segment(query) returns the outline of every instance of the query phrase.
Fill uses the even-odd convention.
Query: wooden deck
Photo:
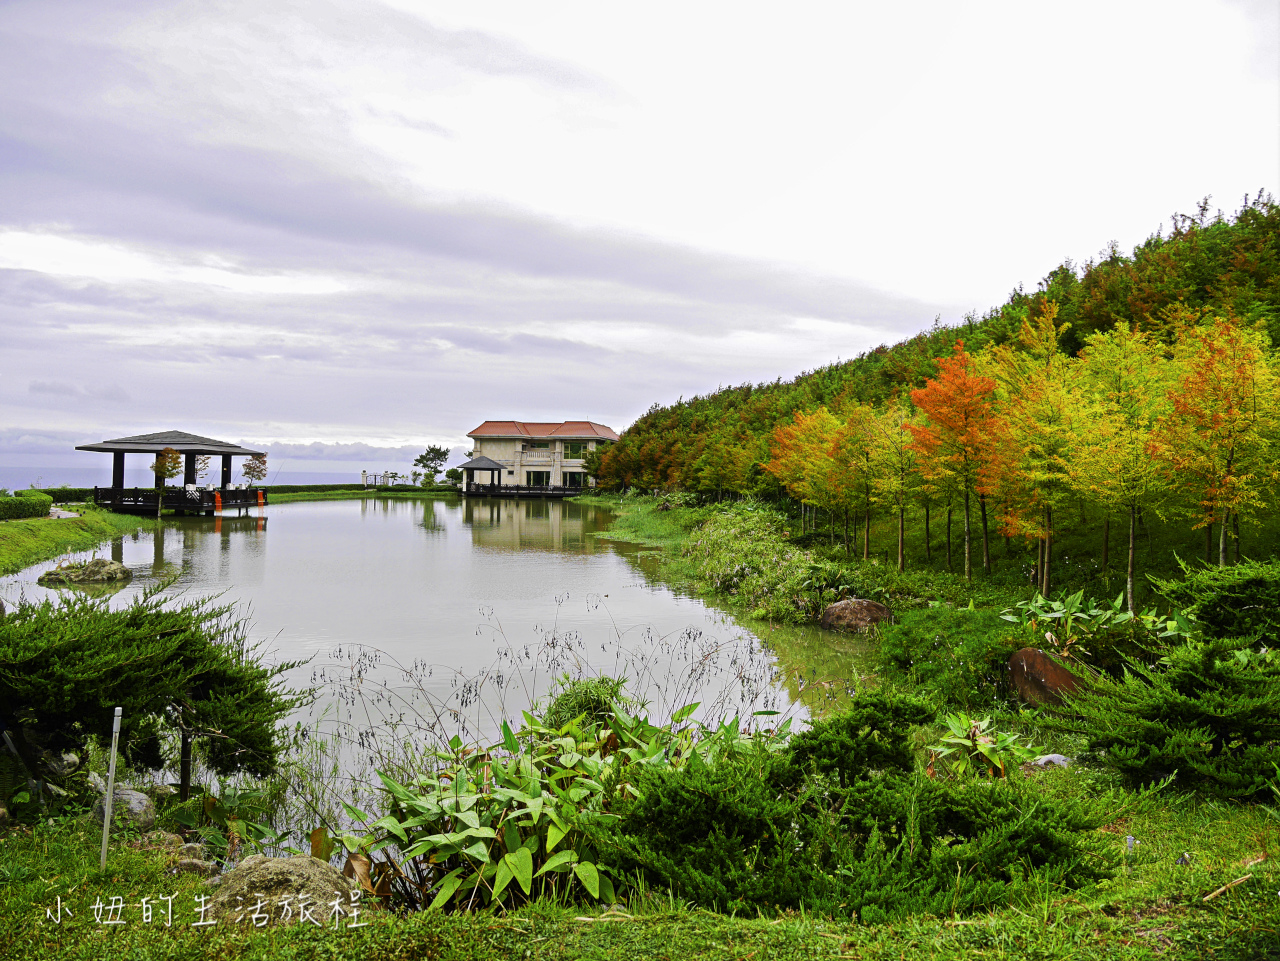
[[[165,487],[163,491],[163,508],[184,514],[202,514],[211,516],[220,510],[242,509],[267,505],[267,492],[261,488],[208,490],[204,488]],[[162,490],[155,488],[108,488],[94,487],[94,501],[97,505],[119,513],[146,515],[155,515],[157,511],[157,499]]]
[[[473,483],[466,484],[464,493],[472,496],[546,498],[560,498],[576,496],[589,489],[585,487],[509,485]]]

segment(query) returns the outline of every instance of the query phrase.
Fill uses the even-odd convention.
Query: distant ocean
[[[110,462],[104,457],[105,464],[103,469],[83,467],[10,467],[0,464],[0,487],[9,490],[35,486],[44,488],[61,486],[80,487],[109,486],[111,482]],[[269,474],[266,484],[323,484],[360,483],[360,470],[341,472],[311,472],[282,470]],[[154,485],[154,475],[146,469],[126,469],[126,486],[149,487]],[[237,462],[233,479],[235,483],[243,482]]]

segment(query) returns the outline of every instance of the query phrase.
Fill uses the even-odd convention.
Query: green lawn
[[[539,904],[505,915],[420,913],[403,918],[370,909],[367,926],[356,929],[325,927],[247,929],[228,925],[193,929],[199,879],[166,873],[171,856],[113,843],[106,874],[98,873],[99,833],[72,819],[0,833],[0,944],[11,961],[220,958],[230,959],[335,958],[365,961],[399,958],[611,958],[620,959],[757,958],[973,959],[986,958],[1142,959],[1157,958],[1273,959],[1280,956],[1280,819],[1262,807],[1207,804],[1172,796],[1103,829],[1121,849],[1127,833],[1140,839],[1128,870],[1092,889],[1067,895],[1047,889],[1039,900],[968,918],[920,917],[905,923],[866,926],[792,914],[760,918],[725,917],[673,901],[662,892],[647,892],[614,909]],[[173,927],[141,921],[141,897],[175,894]],[[1092,789],[1091,773],[1084,769],[1043,774],[1048,793]],[[123,925],[96,924],[92,904],[123,898]],[[48,916],[59,899],[75,913],[56,925]],[[1204,897],[1246,875],[1246,880],[1206,902]],[[1174,863],[1185,852],[1191,856],[1188,867]]]
[[[89,508],[79,518],[69,519],[41,518],[0,522],[0,575],[11,574],[37,563],[69,553],[92,549],[104,541],[139,530],[151,530],[155,519],[125,515]]]

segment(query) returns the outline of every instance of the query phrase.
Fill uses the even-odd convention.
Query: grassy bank
[[[63,519],[43,518],[0,522],[0,575],[12,574],[29,566],[71,552],[85,551],[122,534],[153,529],[154,519],[124,515],[88,508],[79,518]]]
[[[402,917],[371,909],[362,917],[370,926],[352,930],[308,926],[300,928],[191,927],[202,883],[193,876],[168,874],[174,856],[113,843],[105,874],[98,871],[98,834],[71,817],[0,835],[0,936],[12,961],[76,959],[262,959],[324,957],[365,961],[406,957],[486,959],[529,958],[824,958],[901,959],[1056,958],[1093,959],[1208,958],[1231,961],[1280,957],[1279,822],[1261,809],[1228,807],[1184,801],[1157,804],[1141,815],[1120,820],[1105,829],[1119,850],[1128,834],[1141,840],[1126,871],[1088,891],[1065,894],[1048,887],[1039,900],[965,918],[919,917],[898,923],[862,925],[797,914],[755,918],[731,917],[701,910],[659,892],[639,893],[613,910],[539,902],[509,913],[443,914],[431,911]],[[141,898],[175,894],[173,927],[141,921]],[[95,923],[92,904],[123,898],[125,924],[110,926]],[[59,899],[75,913],[56,926],[49,917]],[[1075,773],[1047,773],[1056,794]],[[1204,897],[1247,874],[1250,878],[1206,902]],[[1186,851],[1190,865],[1173,863]]]

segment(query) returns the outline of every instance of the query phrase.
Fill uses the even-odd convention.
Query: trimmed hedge
[[[38,491],[29,490],[17,491],[14,497],[0,497],[0,519],[38,518],[48,516],[54,500],[49,496]]]
[[[94,488],[74,487],[59,487],[57,488],[32,489],[51,497],[54,504],[92,501]],[[16,496],[21,492],[15,492]]]

